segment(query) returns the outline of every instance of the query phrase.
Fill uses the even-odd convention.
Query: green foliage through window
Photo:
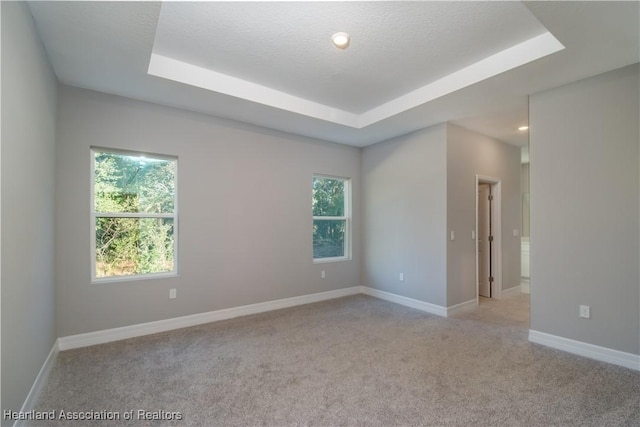
[[[343,179],[314,176],[313,181],[313,199],[312,203],[313,219],[313,253],[314,259],[343,257],[347,256],[348,219],[347,214],[347,180]]]
[[[176,206],[176,160],[121,153],[93,151],[94,169],[93,185],[95,232],[95,278],[102,278],[172,272],[175,268]]]

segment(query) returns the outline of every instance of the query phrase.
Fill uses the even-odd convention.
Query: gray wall
[[[96,92],[63,86],[60,91],[57,164],[57,211],[56,230],[58,321],[59,336],[70,335],[360,285],[360,150],[355,148],[308,139],[183,111]],[[179,156],[179,277],[95,284],[90,284],[90,149],[91,145]],[[311,183],[314,172],[353,178],[353,260],[322,264],[312,263]],[[169,288],[177,288],[177,299],[169,300]],[[320,270],[326,270],[326,279],[321,279]]]
[[[502,192],[502,289],[505,290],[520,285],[520,259],[521,244],[520,237],[513,237],[513,230],[521,228],[520,155],[520,148],[490,138],[448,123],[447,131],[447,230],[456,232],[456,240],[447,239],[447,306],[453,306],[476,298],[475,259],[475,240],[471,240],[471,231],[475,229],[476,196],[475,182],[476,174],[494,177],[501,180]]]
[[[441,124],[422,131],[364,148],[362,154],[364,230],[364,256],[363,273],[364,283],[370,287],[445,307],[475,299],[475,241],[471,239],[471,232],[475,227],[475,174],[488,175],[501,179],[503,188],[503,290],[520,285],[520,238],[512,236],[512,229],[520,229],[521,215],[520,192],[520,149],[450,124]],[[455,230],[457,235],[454,241],[448,240],[448,230]],[[397,279],[401,272],[406,276],[402,283]]]
[[[57,82],[48,63],[26,3],[2,2],[2,82],[1,212],[2,332],[2,409],[19,410],[56,339],[54,287],[54,173]],[[12,424],[3,420],[2,426]]]
[[[521,235],[525,240],[529,238],[530,234],[530,211],[529,202],[530,194],[529,163],[523,163],[521,166],[521,183],[522,205],[522,230]]]
[[[365,284],[373,288],[446,307],[446,177],[446,124],[441,124],[409,135],[364,148],[362,153],[363,202],[365,214],[363,232],[365,237],[363,273]],[[404,283],[397,280],[401,271],[405,276]]]
[[[639,100],[640,96],[638,64],[531,96],[530,100],[531,206],[531,329],[563,337],[636,354],[640,354],[639,333],[640,328],[639,307],[639,193],[640,189],[639,166]],[[591,319],[578,318],[579,304],[591,305]]]

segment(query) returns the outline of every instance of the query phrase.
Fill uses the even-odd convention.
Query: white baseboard
[[[529,330],[529,341],[574,354],[628,368],[633,370],[640,371],[640,355],[633,354],[570,339],[541,332],[533,330]]]
[[[59,352],[59,342],[56,340],[41,368],[20,410],[20,413],[27,413],[34,409],[39,396],[47,382],[50,373]],[[16,420],[13,425],[16,427],[26,426],[27,420]]]
[[[476,304],[476,299],[449,307],[445,307],[363,286],[356,286],[348,288],[289,298],[203,313],[141,324],[59,338],[54,344],[38,374],[21,408],[21,412],[25,413],[34,409],[38,397],[46,383],[59,351],[99,344],[192,326],[247,315],[254,314],[358,294],[364,294],[444,317],[461,311]],[[529,341],[574,354],[640,371],[640,355],[633,354],[532,330],[529,330]],[[14,423],[14,427],[22,427],[24,422],[19,420]]]
[[[385,300],[409,307],[440,316],[445,317],[447,316],[447,308],[433,304],[410,298],[387,292],[364,286],[361,286],[362,293],[381,299]]]
[[[360,285],[354,287],[318,293],[248,305],[185,316],[93,332],[61,337],[58,341],[60,350],[66,350],[100,344],[157,333],[243,316],[328,300],[362,293]]]
[[[447,316],[450,316],[467,310],[471,308],[474,308],[478,306],[478,302],[477,298],[474,298],[474,299],[448,307],[446,309]]]
[[[521,292],[523,293],[530,294],[530,283],[527,279],[527,281],[522,281],[520,286],[521,288]]]
[[[515,293],[521,293],[522,291],[522,285],[520,285],[504,290],[502,290],[501,295],[502,296],[506,296]]]

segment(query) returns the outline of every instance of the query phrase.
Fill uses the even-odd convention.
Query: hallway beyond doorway
[[[529,294],[519,292],[515,292],[504,295],[501,299],[489,298],[480,298],[478,307],[450,316],[455,318],[480,321],[485,323],[498,324],[504,326],[511,326],[521,328],[528,333],[530,311]]]

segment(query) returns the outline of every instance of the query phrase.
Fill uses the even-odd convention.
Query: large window
[[[314,175],[313,180],[313,199],[312,203],[313,215],[313,253],[314,261],[318,262],[350,259],[350,200],[349,192],[350,180],[343,178]]]
[[[177,262],[177,194],[176,190],[177,158],[118,151],[112,151],[94,148],[92,152],[92,222],[94,229],[92,236],[92,277],[94,281],[119,280],[126,278],[140,278],[152,276],[175,275]]]

